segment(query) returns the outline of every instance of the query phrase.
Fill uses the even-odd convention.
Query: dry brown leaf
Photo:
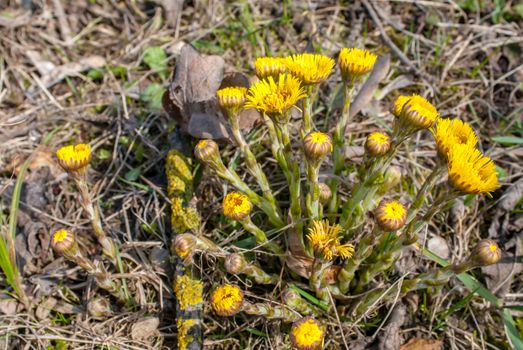
[[[400,350],[442,350],[443,348],[443,342],[439,340],[426,339],[418,338],[411,338],[408,342],[400,347]]]
[[[145,340],[154,336],[158,335],[158,327],[160,322],[158,317],[148,317],[140,320],[136,322],[132,325],[131,331],[131,335],[132,339],[137,340]]]
[[[406,320],[406,305],[399,303],[394,308],[391,314],[383,331],[380,336],[378,343],[378,350],[396,350],[400,345],[401,337],[400,330]]]
[[[214,55],[201,55],[190,45],[186,44],[182,47],[180,55],[176,65],[174,77],[168,91],[164,96],[163,101],[164,108],[178,123],[182,131],[188,133],[192,136],[197,138],[228,139],[227,124],[216,104],[215,95],[222,82],[224,71],[224,59]]]

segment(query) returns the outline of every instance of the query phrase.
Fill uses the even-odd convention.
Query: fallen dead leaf
[[[158,327],[160,322],[158,317],[147,317],[133,324],[131,330],[131,335],[132,339],[137,340],[144,340],[157,335],[158,331]]]
[[[443,349],[443,345],[442,341],[438,340],[427,339],[417,338],[411,338],[408,342],[400,347],[400,350],[441,350]]]
[[[192,137],[201,138],[224,139],[228,138],[227,124],[216,104],[216,91],[220,88],[224,73],[224,59],[214,55],[201,55],[191,45],[187,44],[182,47],[176,66],[174,77],[168,91],[164,95],[162,101],[164,108],[169,115],[175,119],[183,132],[189,133]]]

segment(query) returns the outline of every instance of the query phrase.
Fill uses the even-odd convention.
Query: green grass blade
[[[289,287],[293,290],[300,294],[303,297],[312,303],[320,308],[325,311],[327,311],[329,306],[312,295],[296,286],[290,283]]]
[[[461,274],[457,275],[458,279],[462,281],[469,290],[478,294],[493,304],[497,307],[502,308],[502,301],[495,296],[491,292],[472,276],[466,273]],[[438,263],[443,266],[446,266],[450,263],[429,250],[424,248],[423,250],[423,254],[430,259]]]
[[[520,336],[517,328],[514,321],[513,317],[508,309],[504,309],[502,312],[502,316],[504,323],[507,336],[514,349],[519,350],[523,350],[523,341]]]

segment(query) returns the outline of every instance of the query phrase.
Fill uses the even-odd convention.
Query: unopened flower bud
[[[323,349],[324,340],[325,336],[325,329],[321,323],[312,317],[309,316],[294,322],[291,328],[290,335],[290,339],[295,349],[302,350],[316,350]]]
[[[391,140],[389,136],[385,133],[381,132],[372,132],[367,138],[365,145],[365,149],[371,157],[377,157],[385,155],[389,151],[391,147]]]
[[[322,205],[324,205],[329,202],[332,196],[332,192],[330,188],[327,184],[323,183],[319,183],[319,200]]]
[[[287,288],[283,291],[282,295],[282,299],[284,303],[288,306],[292,308],[296,306],[301,300],[301,298],[300,294],[293,289],[289,288]]]
[[[228,193],[225,197],[222,204],[223,210],[224,215],[229,218],[233,220],[241,221],[249,215],[253,207],[251,202],[247,196],[239,192],[232,191]]]
[[[218,145],[215,141],[208,139],[210,140],[202,140],[198,142],[195,148],[194,153],[197,158],[204,163],[208,163],[220,158],[219,149]]]
[[[215,289],[215,290],[211,295],[211,306],[215,313],[220,316],[232,316],[239,312],[242,308],[244,300],[244,295],[242,290],[238,286],[229,284],[224,284]]]
[[[78,248],[76,240],[75,234],[64,229],[61,229],[57,231],[52,235],[51,246],[54,251],[60,254],[68,256],[74,256],[78,252]]]
[[[407,215],[407,211],[404,205],[398,201],[394,200],[387,200],[385,199],[380,202],[378,206],[374,212],[375,217],[378,224],[383,230],[391,232],[399,229],[405,225]]]
[[[266,78],[270,76],[274,77],[278,77],[280,74],[285,73],[286,69],[284,62],[282,58],[272,57],[260,57],[255,60],[255,71],[258,78],[262,79]]]
[[[328,154],[332,152],[333,148],[332,142],[330,136],[322,132],[314,131],[305,136],[304,141],[304,152],[306,156],[309,160],[316,161],[323,160]]]
[[[392,109],[393,114],[401,120],[402,120],[407,124],[419,129],[427,129],[433,126],[439,116],[437,109],[429,102],[421,96],[415,94],[411,96],[400,96],[396,101]]]
[[[179,257],[184,258],[188,256],[194,249],[196,247],[197,239],[194,235],[190,234],[178,234],[175,238],[173,242],[172,247],[174,251]]]
[[[226,110],[233,112],[237,112],[244,104],[246,99],[247,89],[243,87],[227,87],[217,91],[217,101],[219,106]]]
[[[241,254],[236,253],[232,253],[227,256],[224,261],[224,266],[227,272],[234,275],[242,273],[242,272],[248,264],[245,259]]]
[[[56,153],[58,160],[59,165],[67,172],[71,172],[80,170],[86,167],[89,163],[91,156],[91,147],[86,144],[80,144],[76,145],[72,145],[61,147]]]
[[[501,250],[495,241],[487,239],[484,239],[477,243],[473,249],[470,257],[473,261],[482,266],[491,265],[497,263],[501,258],[502,254]]]
[[[111,305],[108,299],[104,297],[98,297],[91,298],[87,305],[87,310],[90,316],[95,319],[100,320],[108,317],[112,315]]]
[[[385,173],[383,185],[382,183],[382,192],[386,192],[392,189],[397,186],[400,182],[402,177],[401,170],[398,166],[390,166]]]

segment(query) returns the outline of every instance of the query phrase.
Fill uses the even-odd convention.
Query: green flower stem
[[[263,231],[257,226],[253,222],[248,215],[246,218],[240,221],[245,230],[253,234],[256,240],[257,244],[262,246],[274,253],[278,255],[283,255],[283,250],[277,243],[269,241],[264,231]]]
[[[64,253],[64,257],[71,261],[75,263],[86,271],[89,275],[93,276],[98,286],[108,292],[116,298],[123,304],[127,304],[129,300],[125,295],[124,290],[119,284],[115,282],[111,279],[106,271],[98,264],[94,263],[82,255],[82,254],[77,248],[71,253]]]
[[[311,275],[309,280],[309,284],[311,288],[319,299],[327,303],[329,299],[328,284],[325,280],[327,269],[332,265],[330,262],[326,262],[320,259],[315,258],[313,262],[312,267]]]
[[[276,129],[277,133],[280,137],[282,143],[284,156],[291,172],[290,177],[289,189],[290,193],[290,207],[289,211],[292,230],[291,229],[292,234],[297,235],[303,247],[304,247],[303,240],[303,227],[301,205],[301,176],[299,164],[292,158],[292,150],[290,140],[290,136],[287,123],[277,124]]]
[[[117,265],[117,247],[115,243],[111,238],[107,236],[103,229],[98,208],[94,206],[89,190],[87,177],[87,173],[85,171],[81,173],[74,173],[73,178],[81,197],[81,204],[84,210],[87,214],[92,225],[93,231],[101,246],[103,254],[111,260],[116,267]]]
[[[267,126],[269,133],[272,154],[278,163],[289,185],[291,181],[291,173],[289,169],[289,166],[283,152],[283,147],[278,136],[274,122],[266,115],[264,113],[263,118],[264,116],[265,125]]]
[[[279,208],[270,187],[266,176],[251,150],[248,144],[240,131],[239,124],[239,115],[231,115],[229,112],[229,119],[233,136],[245,160],[246,167],[252,176],[256,179],[260,186],[264,196],[279,214]]]
[[[414,219],[421,208],[425,202],[427,194],[430,193],[436,182],[445,171],[445,167],[439,161],[430,174],[425,180],[418,192],[415,199],[409,209],[409,210],[406,222],[409,223]]]
[[[279,209],[265,198],[252,191],[249,187],[239,176],[236,172],[226,167],[220,158],[219,158],[207,163],[217,174],[220,177],[228,181],[236,188],[247,196],[255,206],[259,207],[268,217],[269,220],[272,225],[278,228],[283,227],[284,223],[279,213]]]
[[[321,220],[320,212],[319,193],[320,192],[318,179],[321,163],[316,164],[306,159],[306,170],[309,189],[306,198],[306,208],[308,216],[311,220]]]
[[[313,86],[310,85],[306,87],[306,96],[303,100],[303,123],[301,133],[301,137],[303,141],[304,137],[312,131],[312,115],[313,95],[312,97],[313,91]]]
[[[332,197],[329,203],[328,210],[329,214],[333,214],[337,213],[340,203],[340,199],[338,196],[338,190],[339,178],[342,174],[345,164],[344,145],[345,147],[345,134],[349,118],[352,90],[352,83],[345,82],[343,88],[343,109],[341,117],[336,126],[333,136],[333,153],[332,157],[334,166],[333,172],[334,176],[328,183],[332,193]]]
[[[372,199],[379,188],[383,176],[383,172],[387,169],[395,155],[399,145],[390,150],[387,156],[373,160],[369,167],[362,175],[363,177],[359,183],[355,185],[352,191],[351,196],[343,206],[339,224],[344,228],[348,228],[349,223],[351,228],[353,228],[360,224],[358,217],[361,217],[369,210],[368,205],[374,202]]]
[[[268,319],[280,319],[286,322],[294,322],[302,316],[297,313],[291,311],[284,307],[278,306],[272,306],[266,303],[255,303],[255,304],[244,301],[243,307],[243,311],[248,314],[251,315],[263,316]]]
[[[252,278],[256,283],[261,284],[276,284],[280,281],[280,277],[277,275],[267,273],[262,269],[258,266],[250,263],[240,272]]]
[[[342,294],[344,294],[348,292],[352,281],[354,278],[355,273],[360,266],[371,254],[376,244],[377,237],[380,235],[381,231],[376,225],[374,231],[364,236],[358,243],[352,258],[347,260],[346,264],[342,268],[338,274],[338,286]]]

